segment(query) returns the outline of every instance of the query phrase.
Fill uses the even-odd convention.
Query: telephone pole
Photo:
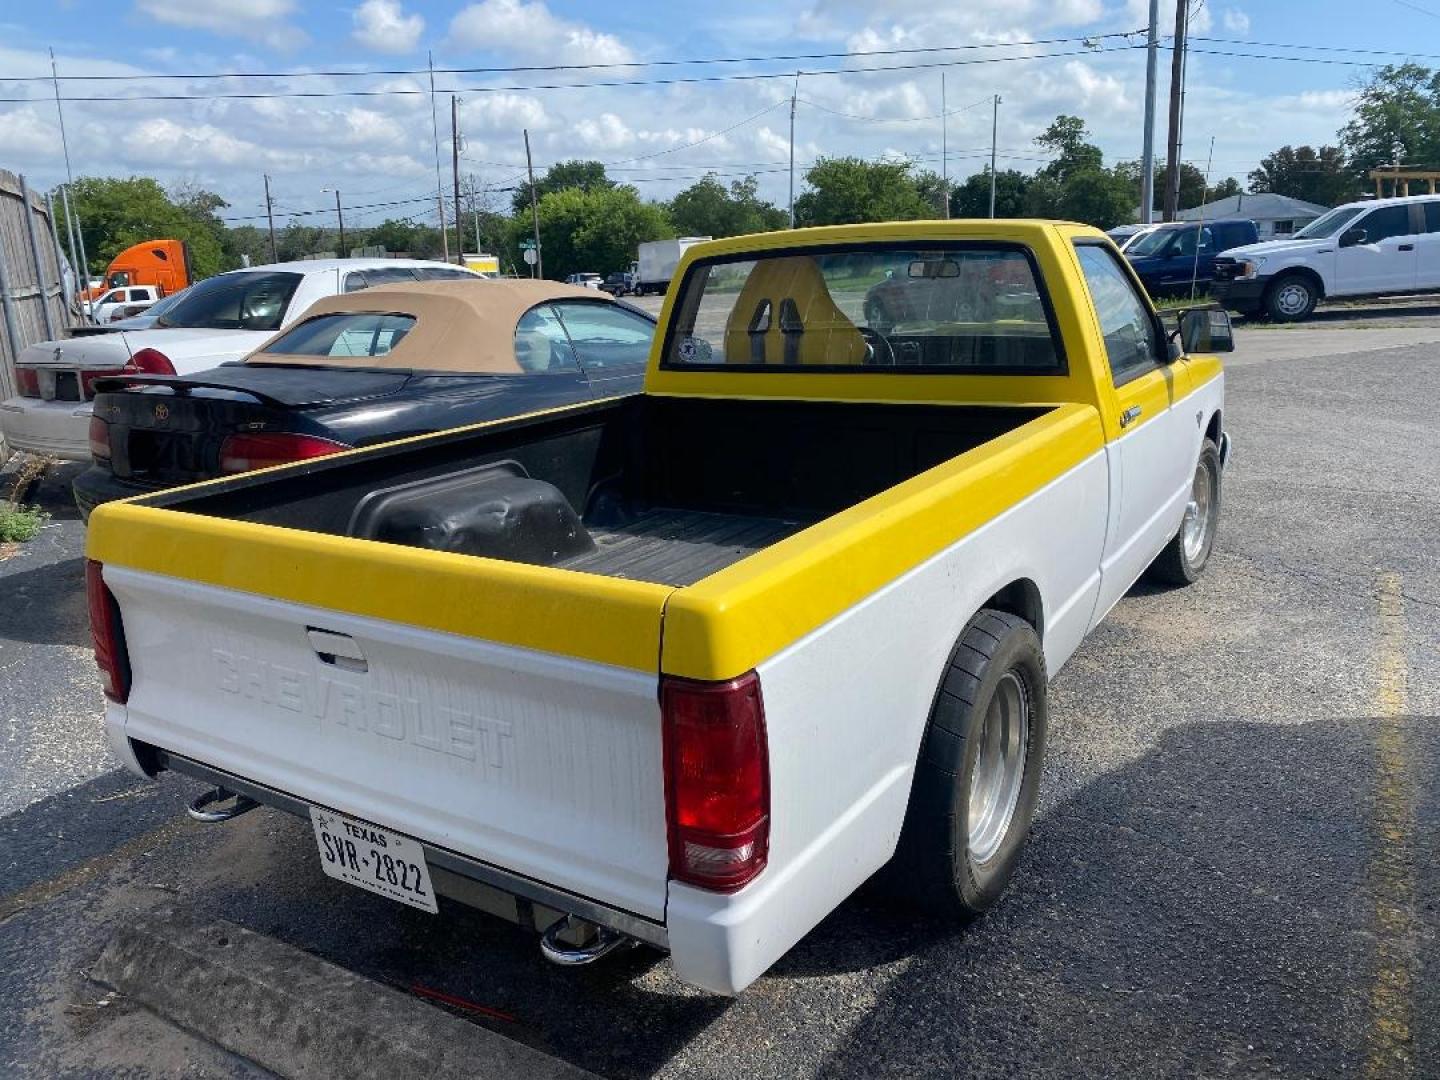
[[[432,112],[432,134],[434,150],[438,219],[443,261],[448,262],[448,236],[443,197],[443,190],[438,129],[438,118],[435,94],[433,52],[427,52],[429,71],[430,101]]]
[[[992,125],[992,140],[990,170],[990,183],[989,216],[992,220],[996,217],[997,165],[998,109],[1002,99],[997,93],[993,98]]]
[[[340,258],[347,258],[341,198],[339,189],[323,188],[322,192],[333,192],[335,196],[337,218],[339,230],[338,253]]]
[[[794,193],[795,153],[795,124],[799,74],[797,70],[795,78],[790,107],[789,156],[789,226],[792,230],[795,226],[795,197]]]
[[[528,137],[528,129],[524,129],[524,135],[527,163],[527,172],[531,206],[536,258],[535,268],[532,272],[533,276],[543,277],[543,258],[541,250],[538,211],[538,203],[535,185],[530,144]]]
[[[463,264],[463,223],[461,212],[459,169],[460,139],[458,125],[458,98],[451,94],[452,128],[452,171],[454,202],[454,216],[456,231],[456,251],[457,263]]]
[[[264,178],[265,201],[267,214],[271,259],[272,263],[279,262],[273,214],[273,201],[271,196],[269,176],[265,173]]]
[[[1168,223],[1177,219],[1180,188],[1180,162],[1182,143],[1181,128],[1184,72],[1189,0],[1177,0],[1170,89],[1166,187],[1163,220]]]
[[[942,152],[942,185],[943,215],[946,220],[950,218],[950,206],[948,172],[948,121],[946,101],[946,93],[945,74],[942,70],[940,77],[941,86]]]
[[[1147,46],[1147,60],[1142,161],[1141,166],[1142,180],[1140,214],[1140,222],[1146,224],[1152,223],[1154,202],[1154,127],[1157,85],[1158,35],[1158,16],[1159,0],[1150,0]]]

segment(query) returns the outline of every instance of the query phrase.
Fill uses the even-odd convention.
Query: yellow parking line
[[[1400,574],[1386,571],[1378,576],[1376,586],[1378,626],[1375,710],[1378,718],[1376,786],[1373,803],[1375,840],[1369,878],[1375,905],[1376,969],[1370,996],[1371,1019],[1370,1046],[1365,1068],[1367,1077],[1404,1080],[1414,1074],[1412,1003],[1418,926],[1415,911],[1415,887],[1412,871],[1413,806],[1409,757],[1403,718],[1406,712],[1408,676],[1402,583]]]

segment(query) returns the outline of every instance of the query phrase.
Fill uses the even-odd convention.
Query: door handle
[[[1142,408],[1137,405],[1129,408],[1123,411],[1120,416],[1120,423],[1122,427],[1127,427],[1139,418],[1142,414]]]
[[[350,671],[361,672],[368,672],[368,663],[358,643],[349,635],[307,626],[307,635],[311,645],[319,659],[328,665]]]
[[[1402,252],[1414,251],[1414,244],[1402,244],[1398,246],[1398,250]]]

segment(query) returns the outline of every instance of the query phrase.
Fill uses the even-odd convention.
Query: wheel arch
[[[1266,289],[1267,294],[1282,280],[1287,276],[1296,276],[1304,278],[1314,286],[1317,292],[1317,300],[1326,298],[1326,286],[1323,278],[1314,268],[1301,264],[1281,268],[1275,273],[1271,282]]]
[[[1045,616],[1043,599],[1039,588],[1035,581],[1028,577],[1018,577],[996,591],[965,621],[966,626],[981,609],[989,608],[1004,611],[1017,616],[1029,623],[1043,644],[1045,636]]]

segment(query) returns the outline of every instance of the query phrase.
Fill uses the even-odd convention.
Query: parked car
[[[1127,243],[1134,239],[1139,234],[1150,231],[1154,226],[1146,223],[1135,223],[1116,226],[1106,231],[1106,235],[1123,251]]]
[[[148,329],[154,326],[160,317],[177,305],[183,297],[187,295],[188,289],[166,295],[135,314],[113,319],[102,325],[71,326],[67,332],[71,338],[132,330]]]
[[[635,292],[635,277],[632,272],[624,271],[617,271],[609,274],[599,286],[601,290],[619,298]]]
[[[301,318],[243,360],[184,377],[124,377],[99,381],[88,436],[94,463],[73,482],[74,497],[85,518],[101,502],[215,476],[640,389],[654,329],[653,316],[588,290],[544,281],[512,280],[480,282],[449,281],[385,286],[319,300]]]
[[[160,287],[155,285],[144,285],[110,289],[87,306],[95,324],[104,325],[138,314],[162,298]]]
[[[1226,457],[1221,351],[1232,345],[1226,312],[1186,311],[1172,343],[1132,270],[1097,229],[1041,222],[922,221],[817,228],[724,239],[686,252],[641,394],[588,402],[98,507],[90,522],[87,580],[110,746],[134,774],[176,770],[215,785],[191,806],[203,820],[226,820],[266,802],[313,824],[317,871],[433,914],[436,890],[540,930],[544,955],[569,964],[597,959],[630,937],[669,951],[677,979],[725,995],[743,990],[871,876],[943,919],[970,920],[999,900],[1025,846],[1041,782],[1051,678],[1144,570],[1179,586],[1205,573],[1216,535]],[[888,332],[859,319],[866,288],[885,274],[998,289],[991,318]],[[1193,658],[1154,651],[1151,663],[1181,667]],[[333,919],[366,921],[334,904]]]
[[[1214,295],[1230,309],[1249,315],[1264,314],[1281,323],[1307,319],[1323,298],[1355,298],[1440,291],[1440,195],[1425,195],[1355,202],[1339,206],[1311,222],[1292,237],[1253,244],[1230,251],[1217,262]]]
[[[1242,219],[1227,219],[1210,222],[1177,222],[1162,224],[1137,237],[1123,249],[1133,268],[1152,296],[1185,295],[1194,287],[1199,291],[1206,291],[1214,275],[1215,257],[1223,252],[1258,240],[1258,229],[1254,221]]]
[[[94,385],[102,377],[126,374],[188,374],[245,356],[320,298],[388,282],[478,277],[469,270],[441,262],[377,259],[339,259],[276,264],[228,272],[193,285],[149,327],[117,333],[78,333],[63,339],[37,343],[21,351],[16,364],[17,395],[0,403],[0,429],[12,449],[80,461],[90,460],[88,429]]]
[[[577,286],[597,290],[601,288],[602,278],[598,273],[586,272],[570,274],[566,279],[566,283]]]

